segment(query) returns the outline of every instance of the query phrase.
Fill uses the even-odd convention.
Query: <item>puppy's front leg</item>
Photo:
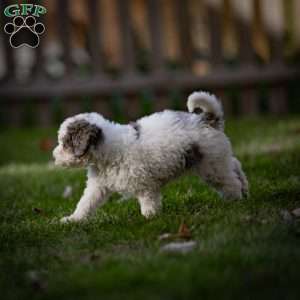
[[[142,215],[146,217],[147,218],[151,217],[155,215],[160,211],[161,207],[161,197],[160,193],[156,192],[146,192],[138,196],[138,200],[140,205]]]
[[[81,221],[85,219],[92,213],[96,210],[97,206],[104,204],[105,202],[108,198],[110,194],[108,190],[106,189],[101,188],[92,180],[88,180],[87,185],[81,198],[77,205],[75,210],[72,215],[65,217],[61,219],[61,222],[65,223],[66,222],[72,222]]]

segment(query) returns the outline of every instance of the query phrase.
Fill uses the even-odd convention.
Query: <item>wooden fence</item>
[[[91,62],[84,76],[79,76],[72,60],[71,32],[72,28],[69,10],[72,1],[64,0],[56,0],[57,20],[56,19],[57,35],[62,46],[63,75],[55,79],[48,76],[45,70],[45,34],[42,36],[40,46],[34,50],[34,66],[25,82],[19,82],[16,78],[16,59],[15,50],[9,45],[7,36],[4,37],[3,59],[6,63],[6,72],[0,83],[1,120],[4,124],[21,125],[27,117],[30,123],[34,119],[39,125],[50,125],[66,116],[85,110],[96,110],[107,116],[113,115],[116,119],[132,119],[142,114],[166,108],[181,108],[185,106],[186,96],[190,91],[203,89],[217,93],[222,98],[227,112],[250,115],[259,113],[262,107],[268,112],[280,114],[288,111],[288,95],[290,86],[300,78],[299,68],[292,64],[288,64],[284,55],[283,34],[266,33],[271,46],[270,59],[266,62],[261,62],[254,51],[251,25],[237,16],[231,16],[236,32],[237,54],[233,63],[228,61],[224,55],[223,30],[223,12],[205,1],[205,10],[208,18],[204,28],[209,38],[208,55],[200,60],[200,66],[206,66],[207,72],[195,72],[195,66],[202,54],[195,50],[190,13],[190,1],[173,0],[168,2],[174,15],[180,56],[174,65],[167,62],[164,46],[164,18],[161,11],[162,0],[145,0],[146,10],[145,28],[149,31],[150,47],[147,51],[145,69],[139,68],[139,61],[132,23],[130,1],[124,0],[115,0],[118,16],[120,30],[122,62],[117,71],[111,71],[106,66],[106,58],[102,55],[103,41],[100,28],[102,12],[99,8],[99,0],[85,0],[89,16],[87,49]],[[259,0],[251,0],[256,13],[260,11]],[[10,20],[1,13],[1,28]],[[6,0],[1,0],[1,12],[11,2]],[[230,5],[230,0],[223,0],[223,7]],[[43,3],[47,8],[47,0]]]

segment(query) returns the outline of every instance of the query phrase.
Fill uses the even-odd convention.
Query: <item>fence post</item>
[[[222,66],[223,60],[223,48],[222,41],[221,18],[221,14],[216,9],[212,7],[208,7],[208,15],[207,17],[209,26],[210,42],[210,50],[211,54],[210,59],[211,63],[214,68],[218,68]]]
[[[193,57],[193,47],[191,35],[191,30],[190,17],[188,9],[188,5],[189,1],[187,0],[184,1],[180,0],[175,0],[175,9],[177,22],[175,22],[179,25],[177,26],[179,37],[180,54],[185,67],[191,68]]]
[[[14,52],[9,43],[9,35],[3,32],[4,53],[4,59],[6,67],[6,71],[4,79],[5,80],[13,79],[15,76],[15,69]],[[5,7],[9,5],[11,1],[5,0],[1,0],[0,3],[0,10],[1,8],[0,15],[0,30],[3,31],[4,29],[5,24],[6,24],[11,21],[8,17],[5,16],[3,12],[4,12]]]
[[[251,22],[253,18],[254,10],[254,2],[249,1],[249,5],[248,9],[251,15],[248,19],[248,21],[242,19],[238,17],[236,24],[238,29],[239,51],[240,66],[245,70],[243,71],[251,73],[255,68],[254,51],[252,43],[252,37]],[[257,93],[256,88],[251,87],[247,88],[241,90],[241,113],[248,115],[254,115],[259,112],[258,101]]]
[[[121,34],[122,42],[122,48],[123,60],[122,62],[126,77],[131,76],[134,74],[135,70],[135,51],[133,43],[133,36],[130,12],[129,1],[125,0],[118,0],[119,19],[120,25]]]
[[[65,67],[65,76],[69,77],[71,75],[72,67],[71,48],[72,50],[71,43],[71,28],[69,12],[69,0],[56,0],[56,8],[58,12],[58,28],[57,28],[59,35],[63,48],[63,59]]]
[[[163,59],[162,44],[162,26],[160,10],[159,1],[157,0],[149,0],[151,1],[147,1],[148,17],[148,21],[151,39],[151,43],[152,49],[151,50],[152,59],[151,64],[152,62],[152,67],[155,73],[160,73],[164,71],[163,65],[164,63]]]
[[[102,37],[99,28],[99,1],[97,0],[88,0],[87,4],[89,9],[90,23],[90,35],[91,57],[92,65],[93,72],[95,75],[104,76],[103,72],[102,63],[102,56],[103,52],[102,45]]]
[[[275,70],[277,68],[279,69],[284,66],[284,43],[283,39],[284,39],[283,33],[284,27],[284,22],[283,1],[281,0],[275,0],[273,9],[277,9],[280,11],[276,12],[281,15],[280,25],[281,31],[275,32],[271,32],[270,44],[271,46],[271,64]],[[288,110],[288,104],[287,93],[286,88],[282,85],[278,86],[270,86],[271,91],[270,89],[269,108],[270,112],[275,114],[286,113]],[[267,9],[265,6],[265,10]]]

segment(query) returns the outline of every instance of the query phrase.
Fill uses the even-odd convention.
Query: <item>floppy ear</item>
[[[78,120],[70,124],[67,129],[67,133],[63,139],[63,143],[64,147],[70,149],[75,156],[79,158],[86,154],[90,147],[97,144],[102,138],[102,131],[99,127],[84,120]]]

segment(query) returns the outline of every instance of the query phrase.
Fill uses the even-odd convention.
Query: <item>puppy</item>
[[[187,102],[188,112],[184,112],[167,110],[144,117],[133,123],[125,125],[117,124],[107,120],[97,113],[85,113],[68,118],[61,124],[58,134],[58,146],[53,150],[56,165],[71,167],[87,167],[87,181],[85,190],[73,214],[63,218],[61,222],[85,220],[99,206],[104,204],[112,192],[116,192],[126,195],[130,195],[138,199],[142,215],[149,217],[155,215],[161,207],[161,188],[171,180],[189,171],[193,172],[198,175],[208,184],[217,190],[224,198],[233,199],[240,199],[248,194],[248,183],[239,161],[233,155],[230,141],[223,132],[224,124],[222,105],[215,96],[204,92],[194,92],[188,98]]]

